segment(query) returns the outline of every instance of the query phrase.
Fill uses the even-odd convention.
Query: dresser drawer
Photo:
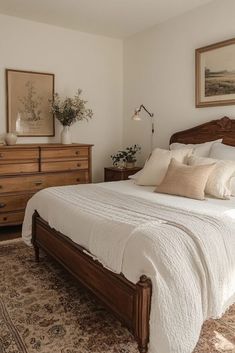
[[[0,159],[0,175],[7,174],[27,173],[34,173],[39,171],[39,164],[35,162],[31,162],[15,163],[2,163]]]
[[[87,147],[76,147],[68,146],[70,147],[50,148],[42,147],[41,150],[41,159],[46,159],[65,158],[78,158],[76,157],[83,158],[88,158],[89,148]]]
[[[39,157],[39,150],[38,148],[24,149],[13,149],[6,147],[3,148],[5,149],[0,149],[0,161],[9,160],[29,160],[38,159]]]
[[[2,213],[0,215],[0,226],[9,225],[11,225],[22,224],[24,219],[24,211],[20,212],[4,213]]]
[[[41,165],[41,171],[44,172],[62,171],[71,170],[88,169],[88,160],[74,160],[72,161],[59,161],[47,162],[43,162]]]
[[[89,175],[88,171],[84,170],[85,171],[78,171],[62,173],[49,174],[45,175],[44,180],[42,187],[44,188],[47,187],[56,186],[69,185],[73,185],[81,183],[88,183],[89,181]]]
[[[70,185],[81,183],[85,183],[89,182],[89,174],[86,170],[84,171],[70,172],[62,173],[40,174],[40,173],[33,175],[28,175],[12,177],[5,178],[5,177],[0,178],[0,193],[21,192],[25,191],[30,192],[35,192],[41,189],[52,186]]]
[[[24,210],[26,206],[28,201],[33,195],[33,193],[31,194],[16,194],[4,196],[5,195],[0,195],[0,213],[3,213],[11,211],[15,211]]]

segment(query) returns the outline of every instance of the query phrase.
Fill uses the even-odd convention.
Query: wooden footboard
[[[139,281],[135,284],[129,281],[122,275],[116,274],[106,269],[97,261],[93,260],[90,256],[85,253],[83,248],[70,240],[69,238],[53,229],[35,212],[33,216],[32,237],[32,243],[34,247],[36,261],[39,261],[39,249],[42,248],[65,267],[68,271],[97,297],[109,309],[133,332],[138,343],[139,351],[142,353],[148,352],[149,332],[149,327],[151,296],[152,287],[150,279],[143,275],[141,276]]]

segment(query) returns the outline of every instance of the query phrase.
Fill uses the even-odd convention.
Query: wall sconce
[[[138,109],[135,109],[134,115],[132,116],[132,120],[137,121],[138,121],[142,120],[140,116],[140,113],[142,109],[145,110],[145,111],[151,119],[151,153],[153,149],[153,138],[155,130],[154,127],[154,118],[153,120],[154,114],[149,112],[145,106],[142,103]]]

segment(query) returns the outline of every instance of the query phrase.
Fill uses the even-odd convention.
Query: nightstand
[[[129,176],[134,174],[143,168],[138,167],[130,168],[123,168],[111,167],[107,167],[109,168],[104,168],[104,170],[105,182],[114,181],[127,180]]]

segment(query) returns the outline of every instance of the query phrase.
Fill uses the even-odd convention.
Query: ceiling
[[[0,13],[32,20],[73,29],[103,35],[120,38],[124,38],[142,31],[168,19],[176,16],[212,1],[213,0],[0,0]]]

